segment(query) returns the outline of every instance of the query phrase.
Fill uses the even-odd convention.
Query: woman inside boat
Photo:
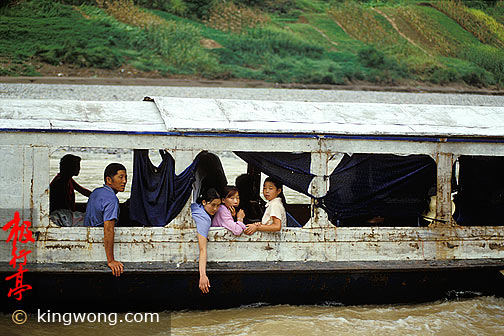
[[[72,177],[79,175],[81,158],[71,154],[67,154],[60,159],[59,167],[60,167],[59,173],[52,180],[49,187],[49,195],[50,217],[51,221],[61,226],[82,226],[84,221],[86,208],[86,204],[79,204],[75,202],[75,191],[89,198],[91,191],[77,183]]]
[[[208,232],[212,222],[212,218],[217,212],[221,203],[221,197],[217,191],[213,188],[210,188],[200,196],[197,199],[196,203],[191,204],[191,208],[192,216],[196,224],[199,249],[199,272],[200,274],[199,287],[204,294],[209,292],[210,283],[206,274],[207,252],[207,240]]]
[[[282,227],[287,224],[287,220],[285,208],[286,202],[283,192],[283,186],[281,182],[271,177],[265,179],[263,186],[263,193],[264,197],[267,201],[266,210],[262,218],[261,222],[257,222],[252,224],[246,225],[247,227],[244,232],[250,235],[258,231],[262,231],[271,232],[280,231]]]
[[[245,217],[245,213],[243,209],[237,210],[240,203],[240,198],[238,189],[234,186],[226,186],[224,189],[224,196],[217,212],[212,220],[212,227],[224,227],[230,231],[235,235],[240,235],[247,228],[243,222]]]
[[[75,190],[87,197],[90,197],[91,191],[79,185],[72,177],[79,175],[81,158],[71,154],[67,154],[60,159],[59,167],[60,169],[58,174],[53,179],[50,184],[50,212],[61,209],[67,209],[71,211],[78,211],[85,212],[85,207],[76,208],[75,197]]]

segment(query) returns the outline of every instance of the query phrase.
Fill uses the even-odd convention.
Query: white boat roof
[[[271,101],[156,97],[153,102],[109,101],[29,100],[0,99],[0,131],[51,132],[85,132],[147,134],[201,133],[264,134],[300,134],[324,136],[380,136],[459,137],[504,137],[504,107],[359,103]]]

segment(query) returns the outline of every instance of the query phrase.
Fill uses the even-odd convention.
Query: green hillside
[[[0,8],[0,76],[47,75],[48,69],[77,73],[81,69],[106,69],[109,75],[132,72],[141,77],[199,76],[214,79],[252,79],[283,83],[324,84],[343,84],[362,82],[390,85],[423,82],[439,84],[462,83],[477,86],[504,86],[504,1],[455,1],[371,0],[367,1],[319,0],[180,0],[10,0]]]

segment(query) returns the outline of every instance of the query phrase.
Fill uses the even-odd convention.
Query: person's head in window
[[[224,189],[224,194],[222,199],[222,203],[229,209],[230,209],[232,213],[236,210],[233,210],[238,207],[240,203],[240,196],[238,188],[234,186],[226,186]]]
[[[235,181],[236,187],[238,188],[240,195],[241,199],[247,201],[253,199],[253,185],[254,181],[253,176],[252,176],[248,174],[243,174],[239,176],[238,176]]]
[[[115,193],[124,191],[127,181],[127,176],[126,169],[123,164],[117,163],[110,163],[106,168],[104,172],[104,181],[106,185],[112,188]]]
[[[283,186],[281,182],[271,177],[265,179],[263,186],[263,196],[268,202],[266,205],[266,210],[262,218],[261,222],[257,222],[247,225],[244,232],[250,235],[258,231],[277,232],[281,230],[282,226],[285,226],[287,222],[285,207],[286,202],[283,193]]]
[[[283,184],[275,178],[269,177],[265,179],[263,186],[263,195],[267,201],[270,201],[278,197],[281,199],[285,207],[286,203],[285,197],[283,193]]]
[[[60,170],[60,174],[64,176],[78,176],[80,171],[80,166],[81,158],[78,156],[70,154],[65,154],[60,160],[59,166]]]
[[[202,195],[198,198],[197,203],[201,204],[206,212],[210,215],[213,216],[217,211],[221,203],[221,197],[218,192],[214,188],[210,188]]]

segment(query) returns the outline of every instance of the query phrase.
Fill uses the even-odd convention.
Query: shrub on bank
[[[477,65],[494,74],[496,81],[503,86],[504,82],[504,50],[492,46],[486,45],[479,45],[477,46],[473,46],[469,48],[463,48],[461,56]]]
[[[49,64],[58,65],[62,63],[69,64],[79,67],[95,67],[105,69],[116,69],[124,63],[124,58],[116,51],[108,47],[96,47],[88,48],[85,46],[80,46],[68,39],[63,46],[40,47],[40,48],[36,53],[40,60]]]
[[[493,74],[478,66],[470,62],[464,60],[451,58],[441,58],[441,62],[440,65],[434,67],[432,72],[428,79],[431,82],[437,84],[446,84],[459,82],[463,82],[467,84],[480,87],[484,86],[495,85],[495,79]]]
[[[18,61],[29,62],[43,61],[52,64],[68,63],[80,66],[88,66],[104,68],[115,68],[123,62],[124,50],[128,48],[128,44],[121,32],[110,25],[97,23],[92,23],[71,7],[57,2],[45,0],[33,0],[24,2],[18,5],[4,8],[0,15],[0,56]]]

